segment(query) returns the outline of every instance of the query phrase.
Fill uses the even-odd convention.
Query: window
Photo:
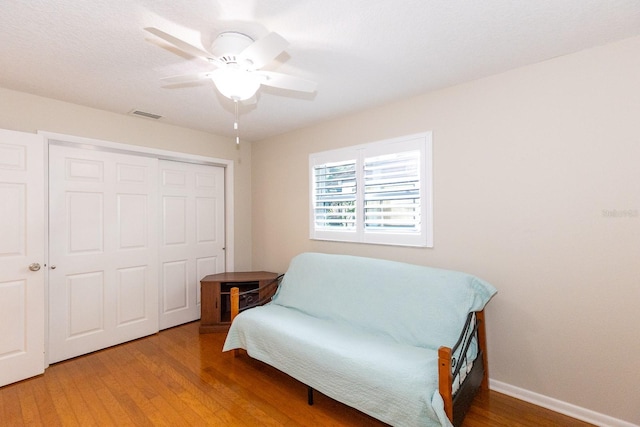
[[[431,132],[318,153],[310,154],[310,239],[414,246],[433,247],[432,228],[432,163]]]

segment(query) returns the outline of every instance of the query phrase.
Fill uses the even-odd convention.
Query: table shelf
[[[230,325],[230,316],[231,310],[229,292],[232,287],[239,287],[241,293],[250,292],[241,296],[240,303],[241,308],[247,305],[254,303],[262,297],[260,290],[277,278],[279,274],[265,271],[253,271],[249,272],[231,272],[208,275],[201,280],[201,308],[200,333],[221,332],[227,332]]]

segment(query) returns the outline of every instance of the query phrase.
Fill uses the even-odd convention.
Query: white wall
[[[493,283],[500,292],[487,308],[490,375],[492,379],[621,420],[640,424],[638,385],[640,378],[640,228],[640,38],[632,38],[418,97],[252,144],[252,201],[257,214],[253,216],[253,268],[284,272],[292,255],[305,251],[356,254],[461,270],[475,274]],[[308,240],[308,153],[425,131],[433,130],[435,247],[427,249],[322,242]]]
[[[229,160],[234,161],[234,203],[235,213],[234,223],[235,245],[234,258],[236,271],[250,270],[251,266],[251,201],[250,197],[251,179],[251,150],[247,144],[237,146],[233,139],[170,125],[147,119],[108,112],[6,89],[0,88],[0,128],[26,132],[46,131],[114,142],[150,147]]]

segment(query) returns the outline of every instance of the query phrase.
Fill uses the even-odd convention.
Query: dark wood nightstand
[[[253,272],[230,272],[208,275],[201,280],[201,316],[199,332],[203,333],[227,331],[230,325],[231,309],[229,292],[232,287],[238,287],[241,293],[245,293],[240,300],[240,308],[258,301],[265,295],[260,295],[259,288],[263,288],[278,277],[277,273],[261,271]]]

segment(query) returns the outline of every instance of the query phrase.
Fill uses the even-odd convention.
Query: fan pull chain
[[[236,143],[238,146],[240,142],[239,135],[238,116],[238,101],[236,100],[234,100],[235,108],[235,114],[234,129],[236,132]]]

